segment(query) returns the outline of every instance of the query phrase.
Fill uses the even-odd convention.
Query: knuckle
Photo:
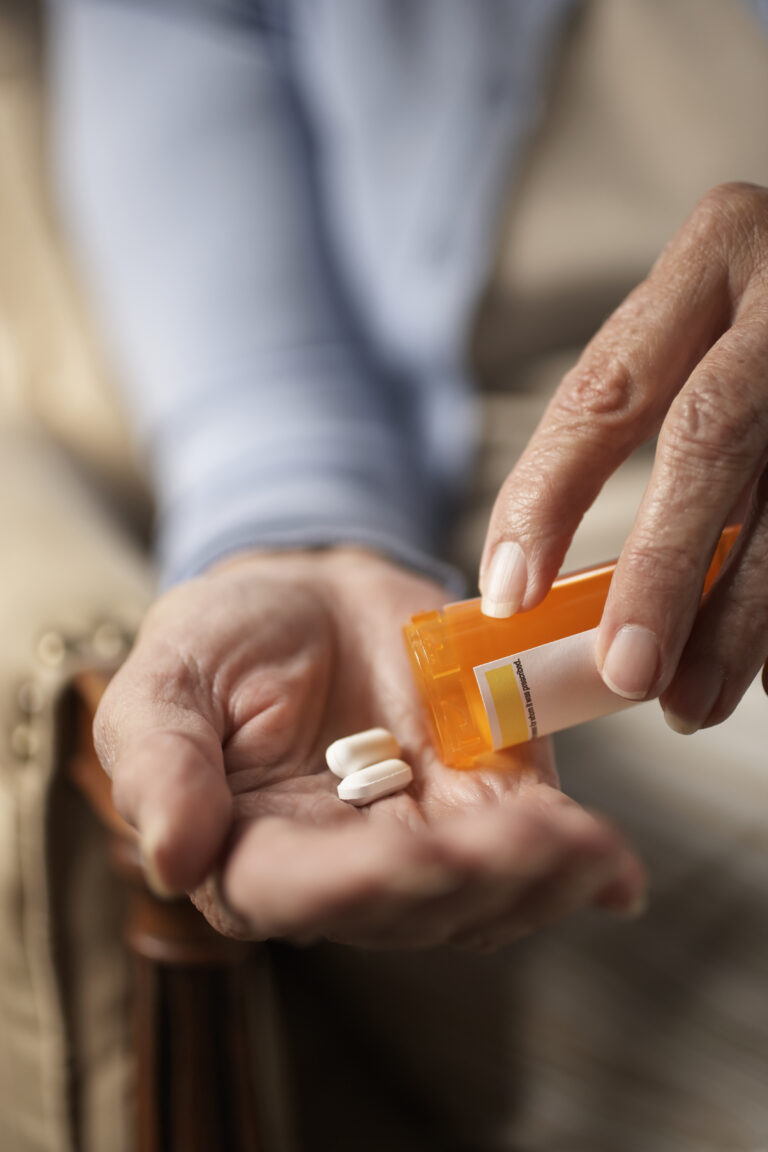
[[[559,487],[556,479],[558,472],[557,448],[548,441],[539,444],[535,453],[529,456],[505,481],[498,497],[496,525],[504,536],[535,547],[541,551],[546,551],[554,545],[564,530],[566,517],[562,513]],[[559,514],[553,519],[549,511],[557,509]]]
[[[696,388],[685,389],[676,397],[659,436],[659,449],[676,462],[684,461],[705,466],[709,469],[729,472],[742,467],[760,453],[768,438],[768,413],[766,407],[744,389],[737,397],[726,392],[718,381],[710,375],[698,379]]]
[[[768,191],[760,186],[744,181],[727,181],[714,186],[705,192],[698,202],[695,212],[706,222],[715,224],[737,220],[747,215],[751,216],[755,214],[763,215],[768,209]]]
[[[195,650],[187,643],[172,644],[162,655],[154,672],[153,679],[155,698],[171,706],[177,706],[180,701],[193,701],[202,704],[213,696],[211,678]]]
[[[768,189],[748,182],[733,181],[717,185],[707,191],[699,201],[693,215],[693,221],[701,230],[706,240],[716,245],[723,251],[733,256],[747,258],[751,264],[761,261],[768,248]]]
[[[719,243],[724,237],[729,209],[728,204],[727,185],[719,185],[708,190],[700,199],[696,205],[691,220],[697,231],[701,232],[707,241]]]
[[[499,500],[500,518],[504,528],[513,529],[527,536],[537,521],[537,510],[548,505],[554,493],[552,480],[547,469],[543,466],[542,451],[538,450],[534,459],[530,457],[509,475],[502,486]]]
[[[613,347],[588,350],[576,366],[564,379],[552,402],[552,416],[559,431],[566,427],[570,434],[582,435],[591,440],[598,436],[610,437],[612,445],[632,444],[649,433],[656,419],[657,400],[653,391],[644,384],[633,350],[644,337],[641,331],[643,324],[624,317],[621,322],[623,351]]]
[[[624,420],[636,405],[636,386],[634,374],[629,364],[620,356],[612,355],[606,358],[592,359],[579,365],[564,379],[562,387],[555,399],[559,412],[577,422],[594,417],[609,421]]]
[[[697,585],[701,579],[699,562],[691,552],[681,545],[668,544],[664,545],[641,540],[635,543],[629,550],[625,549],[621,558],[624,579],[628,581],[632,587],[643,589],[651,587],[658,589],[673,589],[686,588]]]
[[[133,681],[123,693],[123,702],[137,698],[143,702],[151,701],[152,710],[158,721],[171,723],[182,714],[188,717],[196,713],[207,716],[218,725],[223,724],[224,704],[219,704],[216,683],[217,672],[210,673],[193,645],[184,637],[161,637],[147,645],[133,668]]]

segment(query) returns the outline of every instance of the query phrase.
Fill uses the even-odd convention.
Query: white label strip
[[[485,706],[495,748],[557,731],[628,707],[635,703],[613,693],[603,682],[595,663],[594,646],[597,629],[593,629],[477,666],[474,671]],[[488,676],[489,671],[509,668],[515,675]]]

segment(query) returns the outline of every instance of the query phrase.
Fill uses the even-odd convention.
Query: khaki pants
[[[40,122],[39,43],[34,4],[0,5],[0,509],[0,538],[3,542],[0,596],[2,643],[0,651],[0,1147],[6,1152],[68,1152],[75,1149],[126,1149],[129,1076],[125,1006],[126,974],[120,935],[120,899],[104,863],[100,831],[59,780],[59,701],[71,673],[84,664],[108,665],[120,659],[152,593],[151,569],[114,510],[140,501],[124,426],[105,384],[105,374],[60,247],[44,191]]]

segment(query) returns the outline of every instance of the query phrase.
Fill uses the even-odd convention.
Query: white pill
[[[413,774],[410,766],[404,761],[397,759],[388,759],[356,771],[345,777],[340,783],[337,790],[339,798],[354,806],[363,806],[375,800],[403,789],[411,782]]]
[[[387,729],[378,727],[365,730],[337,740],[326,749],[326,761],[331,771],[337,776],[343,778],[354,772],[387,759],[400,757],[400,748],[396,740]]]

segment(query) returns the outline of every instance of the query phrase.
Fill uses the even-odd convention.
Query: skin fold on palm
[[[281,555],[245,555],[169,593],[150,611],[135,648],[106,694],[96,721],[97,749],[113,780],[116,806],[138,830],[149,876],[157,887],[187,892],[219,931],[262,939],[278,936],[305,942],[320,937],[371,946],[428,946],[451,943],[483,948],[496,946],[591,902],[629,912],[641,902],[643,868],[615,829],[560,794],[549,742],[541,741],[499,756],[481,768],[462,773],[442,766],[432,748],[402,643],[401,625],[413,612],[445,602],[439,586],[361,549]],[[358,810],[340,801],[323,753],[332,739],[378,724],[396,734],[415,777],[409,790]]]

